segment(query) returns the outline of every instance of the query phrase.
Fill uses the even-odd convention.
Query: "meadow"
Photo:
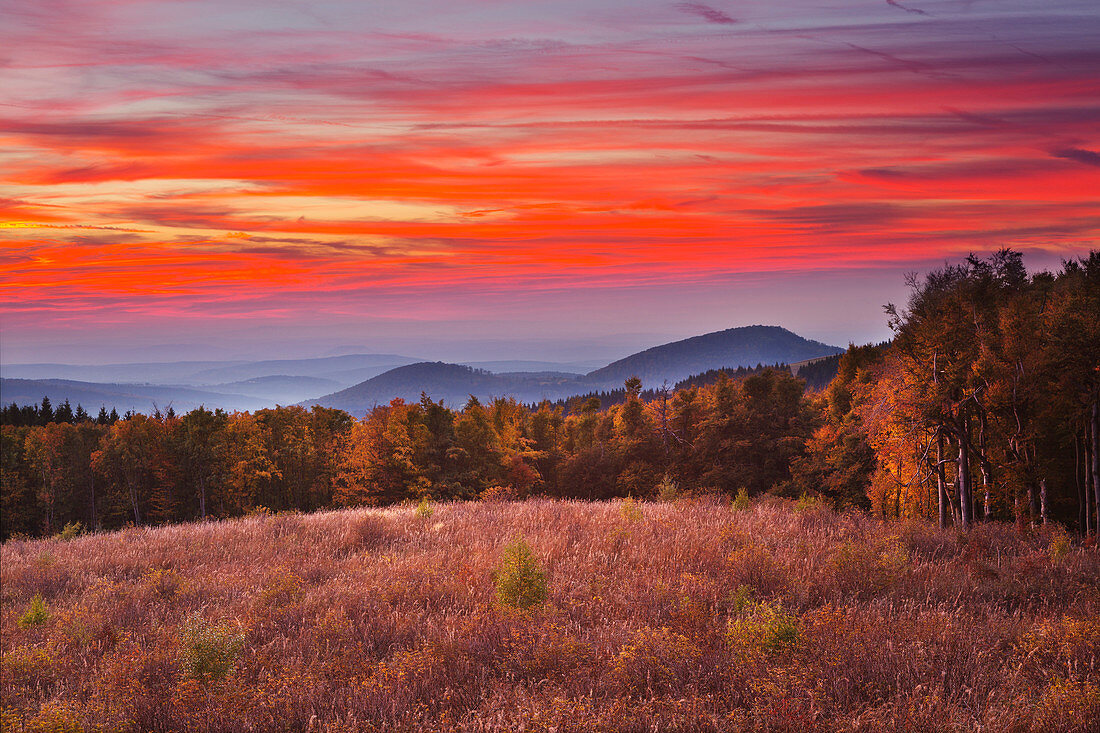
[[[749,503],[702,498],[656,503],[551,501],[457,503],[260,516],[54,539],[9,541],[0,548],[3,731],[10,731],[844,731],[1096,731],[1100,713],[1100,552],[1057,529],[989,522],[966,533],[920,521],[895,521],[768,497]]]

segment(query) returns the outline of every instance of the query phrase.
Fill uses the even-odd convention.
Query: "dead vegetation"
[[[369,730],[688,731],[1095,731],[1100,715],[1100,558],[1095,548],[1068,543],[1058,531],[1021,534],[1015,526],[990,523],[964,535],[921,522],[899,523],[768,499],[737,510],[712,499],[659,503],[502,502],[435,505],[427,517],[413,507],[270,516],[51,540],[9,542],[2,547],[2,702],[4,731],[365,731]]]

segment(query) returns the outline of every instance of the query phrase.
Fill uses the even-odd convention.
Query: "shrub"
[[[182,585],[182,580],[178,574],[170,569],[155,569],[148,572],[145,577],[146,583],[154,595],[162,599],[170,599],[176,596]]]
[[[731,584],[750,586],[753,591],[761,595],[773,595],[783,590],[788,583],[788,571],[765,546],[757,544],[747,544],[732,551],[726,558],[727,578]]]
[[[1037,704],[1033,724],[1036,730],[1064,733],[1084,733],[1096,730],[1095,726],[1100,717],[1100,686],[1088,680],[1065,679],[1055,676],[1044,691]]]
[[[531,549],[521,537],[505,547],[501,565],[494,574],[497,600],[503,605],[511,607],[525,609],[540,605],[548,599],[548,584],[545,572],[541,568]]]
[[[635,522],[639,521],[644,517],[640,506],[634,498],[629,496],[622,501],[620,508],[620,513],[623,519],[628,522]]]
[[[760,652],[775,652],[792,646],[797,642],[799,635],[797,619],[785,612],[779,604],[765,603],[750,603],[742,613],[732,616],[727,623],[727,641],[731,648],[742,655],[753,655]]]
[[[419,519],[426,520],[431,518],[434,513],[434,507],[427,497],[421,499],[416,508],[414,514]]]
[[[512,674],[537,681],[547,679],[565,680],[588,669],[594,662],[594,650],[577,636],[578,630],[563,624],[551,623],[545,626],[537,623],[525,623],[515,627],[510,638],[504,643],[504,653],[501,660],[502,666]]]
[[[833,588],[842,595],[853,595],[861,597],[873,596],[888,588],[904,573],[909,561],[904,549],[895,542],[888,544],[882,552],[865,543],[847,540],[838,545],[828,564]]]
[[[180,637],[186,675],[190,678],[202,682],[211,682],[225,679],[232,670],[244,645],[245,636],[240,630],[227,624],[214,626],[193,615],[185,624],[181,632]]]
[[[1072,541],[1066,532],[1060,528],[1058,528],[1052,532],[1048,550],[1050,557],[1053,562],[1059,562],[1072,550]]]
[[[67,705],[51,702],[43,706],[32,719],[21,718],[16,719],[13,714],[9,720],[5,715],[3,731],[23,731],[30,733],[84,733],[87,729],[81,722],[78,713]],[[19,728],[14,727],[18,719]],[[8,727],[10,721],[11,727]]]
[[[51,686],[58,678],[57,661],[47,650],[39,647],[26,647],[18,646],[0,656],[0,676],[8,688],[45,688]]]
[[[50,614],[42,597],[41,594],[35,594],[31,601],[27,611],[18,619],[18,624],[21,629],[44,624],[49,620]]]
[[[665,502],[675,501],[680,498],[682,493],[678,483],[672,478],[670,474],[666,473],[661,481],[656,487],[659,500]]]
[[[797,622],[794,617],[780,611],[774,611],[769,615],[765,634],[763,640],[763,649],[771,651],[790,646],[797,642],[799,634]]]
[[[57,537],[62,540],[67,541],[75,538],[83,533],[83,526],[79,521],[67,523]]]
[[[289,572],[278,572],[268,578],[258,597],[259,605],[271,608],[280,608],[288,605],[303,595],[303,579],[297,575]]]
[[[479,499],[484,502],[490,503],[497,502],[506,502],[515,501],[520,499],[520,492],[512,486],[506,486],[494,485],[482,491],[479,495]]]
[[[667,628],[655,628],[643,627],[634,632],[628,643],[624,645],[614,659],[613,670],[618,682],[626,688],[639,693],[672,689],[684,683],[698,664],[701,657],[701,649],[688,638]]]
[[[730,607],[732,612],[740,614],[751,608],[755,605],[755,600],[752,586],[742,584],[738,586],[736,590],[730,594]]]
[[[750,508],[751,504],[747,491],[744,487],[741,487],[738,492],[731,506],[732,510],[737,511],[742,511]]]
[[[825,507],[825,503],[821,498],[805,493],[801,494],[794,507],[794,510],[800,512],[813,510]]]

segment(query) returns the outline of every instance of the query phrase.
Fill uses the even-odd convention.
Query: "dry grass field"
[[[476,503],[288,515],[124,531],[69,540],[11,541],[2,547],[2,702],[4,731],[596,731],[1100,731],[1100,554],[1055,530],[1024,531],[1002,524],[981,526],[967,534],[767,499],[740,510],[709,499],[655,504],[532,501],[521,503]]]

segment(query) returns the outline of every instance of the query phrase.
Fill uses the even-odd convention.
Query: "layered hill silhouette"
[[[440,362],[425,362],[399,367],[348,388],[301,403],[337,408],[358,414],[397,398],[414,402],[423,394],[450,405],[462,405],[471,395],[483,400],[499,396],[513,397],[522,402],[534,403],[546,399],[553,401],[579,394],[618,389],[630,376],[639,376],[646,387],[659,387],[665,381],[672,385],[684,378],[710,370],[762,364],[786,364],[841,353],[843,349],[803,338],[778,326],[750,326],[728,329],[659,346],[635,354],[583,375],[558,372],[510,372],[497,374],[460,365]]]
[[[2,365],[2,376],[6,378],[32,380],[55,379],[114,384],[183,385],[191,387],[222,386],[226,384],[275,377],[285,380],[297,377],[329,380],[346,387],[382,373],[398,366],[423,361],[414,357],[391,354],[358,353],[338,356],[301,359],[288,359],[253,361],[202,361],[123,363],[96,365],[81,365],[50,363],[8,364]],[[308,379],[302,379],[298,385],[308,384]]]
[[[354,386],[314,400],[307,400],[302,404],[334,407],[358,414],[398,397],[410,402],[420,399],[422,393],[437,401],[452,405],[464,403],[471,395],[483,399],[499,396],[511,396],[521,401],[529,402],[553,399],[585,389],[581,382],[585,377],[563,372],[514,372],[497,374],[463,365],[438,362],[425,362],[399,367]]]
[[[278,404],[320,405],[342,409],[358,415],[398,397],[410,401],[419,400],[422,393],[453,406],[462,406],[471,395],[483,400],[499,396],[513,397],[522,402],[556,401],[583,394],[619,390],[630,376],[639,376],[646,388],[655,388],[712,370],[764,364],[792,364],[840,353],[842,349],[801,337],[781,327],[760,325],[727,329],[650,348],[584,374],[573,364],[561,364],[558,370],[553,362],[482,362],[493,371],[468,365],[421,361],[394,354],[360,354],[309,359],[238,362],[201,362],[122,364],[82,367],[70,365],[5,365],[0,387],[0,399],[6,404],[35,404],[47,395],[56,406],[66,399],[95,413],[100,407],[151,413],[154,405],[182,412],[201,405],[230,410],[253,410]],[[530,370],[512,371],[517,366]]]
[[[842,349],[804,338],[782,327],[755,325],[714,332],[654,347],[619,360],[587,374],[585,379],[593,384],[621,386],[623,381],[633,376],[639,377],[645,386],[658,386],[666,380],[671,384],[693,375],[716,368],[799,362],[807,359],[841,353]]]
[[[5,405],[12,404],[24,405],[40,403],[43,397],[48,397],[55,407],[68,400],[73,408],[79,404],[94,415],[101,407],[123,413],[129,410],[149,414],[157,408],[164,410],[171,406],[177,413],[186,412],[203,405],[209,408],[219,407],[228,410],[251,411],[272,405],[266,399],[240,394],[229,394],[183,386],[96,383],[57,379],[29,380],[0,378],[0,397]]]
[[[46,395],[56,406],[67,400],[74,406],[78,404],[94,411],[100,408],[149,413],[156,407],[163,409],[170,405],[179,413],[200,406],[230,410],[252,410],[294,403],[353,385],[402,365],[421,361],[412,357],[390,354],[352,354],[332,357],[253,361],[201,361],[126,363],[95,365],[75,365],[54,363],[3,365],[0,387],[0,399],[6,404],[37,404]]]

